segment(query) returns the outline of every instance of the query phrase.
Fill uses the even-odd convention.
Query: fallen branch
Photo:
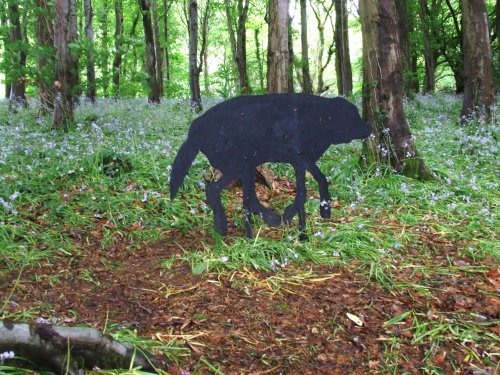
[[[0,353],[13,350],[17,357],[24,357],[42,368],[46,368],[58,373],[65,372],[72,374],[78,374],[78,370],[83,368],[90,369],[97,367],[101,369],[113,369],[135,367],[140,367],[146,371],[153,371],[159,368],[166,368],[166,358],[162,358],[143,351],[139,351],[128,345],[115,340],[111,336],[101,334],[97,329],[82,327],[75,327],[53,326],[49,324],[37,324],[15,323],[8,321],[0,321]]]

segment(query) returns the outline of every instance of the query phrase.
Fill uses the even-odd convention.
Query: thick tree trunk
[[[339,95],[343,95],[346,96],[352,94],[353,87],[352,76],[352,72],[349,47],[348,26],[348,16],[346,0],[335,0],[336,20],[335,34],[337,82],[338,91]]]
[[[318,4],[318,8],[312,7],[317,22],[318,36],[319,37],[318,44],[317,71],[317,85],[316,92],[321,94],[329,89],[329,86],[325,86],[324,81],[324,71],[330,62],[334,52],[334,41],[328,46],[326,62],[324,61],[325,43],[325,35],[324,37],[325,24],[330,17],[334,6],[333,0],[328,6],[323,3]]]
[[[143,351],[136,350],[128,345],[119,342],[107,335],[103,335],[98,331],[92,328],[54,326],[47,324],[35,324],[15,323],[7,321],[0,321],[0,353],[7,351],[13,351],[17,357],[25,357],[40,368],[48,368],[57,373],[79,374],[83,367],[91,371],[95,366],[103,369],[127,368],[132,365],[142,367],[142,371],[153,371],[157,369],[166,368],[167,360]],[[15,360],[10,360],[9,364],[15,364]]]
[[[160,92],[160,96],[164,96],[163,83],[163,67],[161,55],[162,55],[161,46],[160,34],[158,9],[157,0],[151,0],[153,21],[153,25],[154,43],[156,59],[156,77]]]
[[[10,37],[11,45],[10,49],[12,53],[12,70],[10,73],[10,92],[9,97],[11,102],[16,104],[25,106],[27,105],[26,92],[26,79],[25,75],[27,55],[23,42],[23,38],[21,28],[21,22],[18,2],[11,0],[7,2],[8,5],[9,17],[11,29],[10,30]]]
[[[464,122],[471,118],[477,118],[484,117],[487,121],[491,120],[491,108],[494,98],[494,93],[492,77],[491,50],[489,35],[488,16],[485,6],[484,0],[462,0],[464,36],[465,73],[466,79],[465,83],[463,104],[461,112],[461,121]]]
[[[113,62],[112,69],[113,96],[117,97],[119,94],[120,80],[122,57],[123,53],[122,48],[122,44],[124,29],[123,21],[124,17],[123,12],[123,5],[122,0],[114,0],[115,22],[114,45],[115,45]]]
[[[102,66],[101,64],[102,80],[102,86],[104,98],[109,96],[109,64],[108,31],[108,19],[109,3],[108,1],[104,1],[102,10],[100,14],[101,15],[100,19],[102,34],[102,41],[101,39],[102,47],[101,58]]]
[[[302,89],[303,93],[312,94],[312,81],[310,73],[309,64],[308,40],[307,25],[307,0],[300,0],[301,26],[301,50],[302,56],[301,60],[302,76]]]
[[[74,121],[74,116],[73,112],[75,99],[73,94],[78,80],[78,56],[75,51],[71,50],[70,45],[77,42],[77,37],[76,0],[55,0],[55,7],[54,44],[57,50],[56,55],[57,60],[56,67],[56,81],[55,85],[56,91],[54,106],[53,122],[55,127],[67,130]]]
[[[86,95],[89,100],[94,104],[96,100],[96,76],[95,69],[94,46],[94,41],[93,18],[93,11],[92,4],[91,0],[84,0],[85,26],[85,33],[87,40],[87,64],[86,68],[87,72],[87,83],[88,85]]]
[[[254,35],[256,52],[256,56],[258,67],[258,72],[259,82],[260,92],[264,92],[265,88],[264,83],[264,64],[261,52],[260,37],[259,38],[260,31],[257,27],[254,31]]]
[[[43,49],[37,60],[37,80],[39,92],[40,106],[43,112],[47,113],[54,109],[54,93],[53,88],[54,78],[54,63],[53,59],[54,53],[54,48],[53,33],[54,29],[53,20],[53,9],[47,0],[36,0],[37,11],[36,32],[37,42]]]
[[[139,0],[140,7],[142,12],[144,35],[146,47],[146,69],[148,85],[148,101],[151,103],[160,103],[160,92],[156,74],[156,56],[155,52],[153,31],[150,10],[150,0]]]
[[[191,107],[197,113],[203,111],[200,88],[200,72],[197,61],[198,57],[198,0],[189,0],[189,80],[191,96]]]
[[[289,37],[288,32],[288,14],[289,0],[269,0],[269,11],[268,18],[269,22],[268,45],[267,63],[268,67],[267,72],[267,89],[268,93],[284,93],[289,92],[289,46],[288,41]]]
[[[369,0],[360,0],[360,7],[363,41],[363,69],[364,83],[363,106],[363,116],[366,121],[372,124],[373,130],[372,136],[365,141],[363,151],[363,159],[366,164],[383,163],[391,165],[399,173],[416,178],[429,179],[434,177],[419,156],[403,110],[403,93],[402,70],[399,48],[399,42],[394,0],[380,0],[376,2]]]
[[[424,93],[435,92],[435,81],[436,59],[435,53],[432,42],[431,23],[432,22],[427,4],[427,0],[419,0],[419,14],[422,22],[424,41],[423,39],[424,47],[425,77],[424,80],[423,91]]]

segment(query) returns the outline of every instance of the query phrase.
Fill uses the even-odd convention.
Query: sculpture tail
[[[176,156],[174,160],[170,177],[170,197],[172,201],[175,197],[179,188],[186,176],[191,165],[200,149],[196,143],[192,141],[188,138],[181,147]]]

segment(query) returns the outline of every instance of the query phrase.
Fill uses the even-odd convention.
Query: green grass
[[[320,219],[318,201],[312,197],[307,202],[309,242],[299,242],[296,222],[281,231],[277,239],[266,238],[266,225],[257,217],[254,225],[255,239],[215,237],[215,242],[202,240],[185,249],[182,259],[191,265],[193,273],[233,271],[244,267],[277,272],[292,263],[301,265],[307,262],[343,266],[355,264],[355,271],[369,282],[381,283],[387,290],[404,288],[426,295],[432,295],[433,283],[424,278],[414,283],[401,277],[400,270],[410,270],[411,274],[451,275],[457,272],[486,272],[485,267],[459,269],[456,263],[465,257],[479,263],[486,260],[500,265],[498,202],[499,170],[500,107],[498,97],[493,124],[474,122],[465,127],[455,124],[461,103],[459,97],[445,94],[431,96],[419,96],[406,103],[406,112],[420,152],[428,165],[440,179],[433,182],[422,182],[394,174],[389,168],[379,167],[366,170],[359,169],[360,142],[330,147],[319,163],[332,185],[332,199],[338,203],[332,211],[332,221]],[[188,101],[165,101],[160,105],[148,105],[142,100],[103,100],[96,106],[84,104],[77,108],[75,128],[66,133],[53,130],[49,118],[39,116],[36,106],[20,111],[11,112],[4,101],[0,106],[0,276],[15,270],[39,267],[57,257],[80,254],[83,250],[85,234],[95,229],[100,221],[111,223],[104,231],[101,247],[107,249],[119,238],[128,238],[131,251],[147,242],[158,242],[170,230],[177,229],[184,234],[197,230],[205,239],[214,236],[211,212],[204,202],[202,176],[209,163],[202,155],[198,156],[176,200],[170,203],[168,183],[170,166],[193,118]],[[411,312],[414,345],[430,340],[491,340],[498,343],[498,337],[481,336],[481,325],[468,318],[460,322],[426,321],[418,312]],[[425,260],[443,252],[431,242],[422,240],[426,235],[453,244],[453,252],[439,266]],[[397,373],[394,364],[398,363],[397,342],[387,344],[385,363],[387,371]],[[123,330],[116,335],[140,346],[151,347],[157,345],[135,337],[132,331]],[[240,235],[244,235],[242,212],[240,208],[233,216]],[[293,169],[279,164],[275,172],[293,179]],[[216,373],[221,372],[217,366],[202,358],[200,364]],[[308,187],[317,192],[315,181],[308,177]],[[176,260],[166,258],[162,263],[166,269]],[[175,352],[175,345],[155,349]],[[4,372],[15,374],[22,370],[0,368]],[[226,204],[233,198],[227,193],[224,197]],[[139,224],[141,231],[128,230]],[[90,272],[79,277],[93,278]],[[7,318],[3,307],[0,315]],[[30,319],[29,313],[20,318]]]

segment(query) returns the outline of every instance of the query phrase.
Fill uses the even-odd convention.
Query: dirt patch
[[[370,282],[356,271],[358,265],[354,263],[342,268],[307,264],[300,269],[292,265],[277,273],[245,270],[229,273],[194,276],[187,262],[176,260],[166,267],[165,260],[179,258],[182,254],[181,248],[199,241],[199,232],[183,236],[174,230],[164,241],[134,250],[127,241],[117,242],[110,249],[102,250],[97,244],[83,248],[79,256],[59,258],[38,268],[24,271],[10,301],[10,312],[30,310],[46,318],[57,317],[62,324],[85,324],[102,329],[109,321],[137,329],[139,334],[166,341],[177,337],[189,350],[190,356],[170,368],[170,372],[192,371],[197,365],[199,373],[211,373],[200,362],[201,358],[220,367],[224,373],[318,374],[375,373],[392,364],[401,372],[417,373],[423,364],[430,362],[442,368],[445,373],[454,371],[450,364],[465,374],[473,363],[484,368],[481,357],[486,348],[474,344],[473,350],[480,358],[469,358],[465,347],[451,339],[431,349],[432,341],[424,340],[418,346],[413,342],[416,332],[412,328],[411,314],[396,325],[384,325],[387,321],[406,312],[423,315],[427,323],[453,313],[472,314],[485,322],[499,319],[500,301],[492,284],[484,273],[470,274],[458,271],[454,275],[436,277],[425,285],[433,285],[428,294],[411,288],[386,290],[376,282]],[[407,278],[409,283],[419,283],[426,276],[401,270],[399,276]],[[9,276],[12,281],[0,289],[2,300],[8,296],[18,275],[13,272]],[[499,325],[484,328],[498,335]],[[395,353],[392,359],[387,356],[391,351]]]

